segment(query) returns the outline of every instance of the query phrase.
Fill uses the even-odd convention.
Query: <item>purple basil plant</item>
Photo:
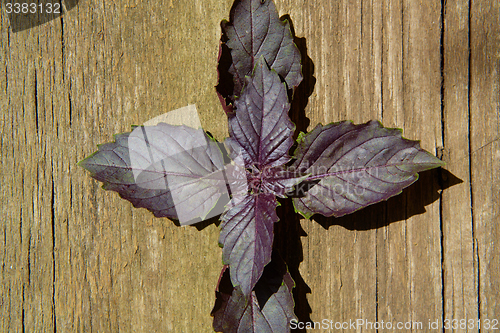
[[[153,126],[137,126],[132,132],[115,135],[115,142],[99,145],[99,150],[79,163],[94,178],[103,183],[103,188],[117,192],[136,207],[146,208],[156,216],[177,220],[182,224],[192,224],[221,213],[220,236],[219,242],[223,249],[223,267],[216,294],[217,300],[212,312],[215,330],[221,332],[290,332],[290,322],[295,319],[292,292],[294,284],[283,260],[273,250],[273,226],[279,219],[276,212],[277,198],[292,197],[295,211],[308,218],[315,214],[339,217],[392,197],[417,180],[418,172],[442,166],[443,162],[419,147],[419,142],[402,138],[401,130],[385,128],[376,120],[358,126],[348,121],[316,126],[310,133],[299,133],[295,149],[291,155],[295,126],[289,117],[290,104],[295,90],[302,80],[301,56],[294,42],[289,21],[280,19],[272,0],[236,0],[231,10],[230,21],[223,21],[219,61],[219,81],[217,93],[228,118],[229,136],[223,143],[219,143],[201,129],[163,123]]]

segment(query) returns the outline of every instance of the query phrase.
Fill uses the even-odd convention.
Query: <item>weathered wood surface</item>
[[[117,194],[105,191],[75,163],[95,150],[97,144],[112,140],[112,135],[179,107],[196,103],[204,128],[221,140],[228,132],[225,117],[214,91],[220,20],[227,18],[232,1],[126,1],[105,2],[83,1],[60,19],[13,34],[3,7],[0,18],[0,203],[2,220],[0,234],[0,332],[210,332],[214,289],[222,263],[216,225],[198,231],[192,227],[178,227],[120,199]],[[427,328],[430,321],[449,319],[500,319],[500,3],[496,0],[466,1],[405,0],[363,1],[324,1],[276,0],[280,14],[290,14],[301,49],[311,58],[304,66],[306,79],[292,116],[301,130],[311,129],[315,124],[350,119],[357,123],[379,118],[386,126],[403,128],[405,138],[420,139],[422,147],[441,156],[447,163],[445,170],[422,173],[421,179],[400,196],[341,219],[316,218],[299,221],[286,205],[281,208],[282,220],[276,227],[279,235],[288,239],[277,242],[297,283],[296,294],[298,318],[339,322],[360,319],[382,322],[423,322],[423,328],[406,331],[438,331]],[[367,327],[343,331],[373,332]],[[474,328],[456,330],[460,332],[479,332]]]

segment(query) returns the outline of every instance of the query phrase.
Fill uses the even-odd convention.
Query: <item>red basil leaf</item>
[[[261,170],[265,167],[279,166],[289,161],[288,151],[293,144],[292,135],[295,128],[288,115],[290,107],[285,86],[275,71],[269,69],[264,59],[261,57],[254,70],[253,76],[246,79],[246,85],[242,95],[236,102],[237,112],[229,115],[229,128],[230,138],[226,140],[232,148],[241,147],[241,153],[246,167],[254,166]],[[233,153],[232,158],[236,158]]]
[[[248,194],[243,197],[233,197],[232,206],[221,217],[221,231],[219,242],[223,247],[223,262],[231,267],[231,280],[234,287],[239,286],[244,295],[249,295],[257,282],[261,276],[265,266],[270,262],[273,242],[273,223],[279,221],[275,210],[278,204],[274,195],[265,193],[258,194]]]
[[[260,57],[264,57],[269,66],[276,71],[286,82],[289,88],[294,89],[298,86],[302,79],[300,59],[300,53],[293,41],[293,37],[290,28],[290,23],[286,20],[280,20],[274,4],[272,0],[243,0],[235,2],[230,13],[230,22],[222,21],[221,26],[223,34],[219,57],[219,82],[217,89],[226,112],[230,110],[227,105],[235,100],[240,94],[245,82],[245,77],[251,74]],[[233,82],[229,81],[232,74]]]
[[[424,150],[420,148],[418,141],[407,140],[401,137],[401,130],[385,128],[377,121],[371,121],[365,124],[355,125],[347,121],[322,126],[318,125],[312,132],[305,134],[301,133],[298,139],[299,145],[295,153],[296,160],[292,167],[299,171],[311,174],[303,184],[311,187],[304,189],[305,196],[294,199],[294,204],[297,211],[308,218],[317,213],[327,216],[339,217],[353,212],[367,206],[387,199],[400,193],[402,189],[410,185],[418,179],[418,172],[442,166],[443,162]]]
[[[179,220],[185,224],[197,218],[205,219],[218,214],[222,211],[211,211],[223,194],[226,193],[226,184],[222,170],[224,169],[223,156],[217,144],[200,129],[196,129],[185,126],[175,126],[162,123],[155,126],[137,127],[131,132],[115,135],[115,142],[99,145],[99,150],[78,164],[90,172],[92,177],[102,182],[104,189],[118,192],[121,197],[129,201],[136,207],[148,208],[156,217],[166,217]]]

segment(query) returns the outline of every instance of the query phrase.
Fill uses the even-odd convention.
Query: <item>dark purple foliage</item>
[[[99,145],[99,150],[78,164],[89,171],[92,177],[102,182],[104,189],[118,192],[121,197],[129,201],[136,207],[148,208],[156,217],[166,217],[187,222],[196,218],[205,219],[226,189],[226,184],[222,170],[224,169],[223,156],[218,144],[201,130],[183,126],[175,126],[161,123],[156,126],[137,127],[131,132],[115,135],[115,142]]]
[[[292,137],[295,127],[289,118],[288,113],[290,107],[285,85],[274,70],[269,69],[262,56],[257,63],[251,77],[247,77],[241,96],[235,103],[238,111],[229,115],[229,129],[230,137],[226,140],[232,159],[242,161],[245,169],[249,169],[247,176],[250,192],[243,197],[233,196],[233,207],[222,215],[221,235],[219,241],[224,248],[223,257],[224,263],[231,267],[231,279],[234,286],[240,286],[243,293],[249,295],[262,274],[264,266],[270,262],[273,239],[273,223],[279,220],[275,211],[277,204],[275,195],[282,196],[302,179],[280,168],[291,159],[288,152],[293,143]]]
[[[221,25],[223,36],[221,42],[219,58],[219,81],[217,89],[222,105],[226,111],[232,110],[230,106],[240,94],[245,82],[245,77],[250,76],[260,58],[263,57],[269,66],[277,72],[285,81],[290,89],[295,89],[302,80],[302,76],[299,51],[294,43],[289,21],[279,19],[278,13],[272,0],[236,0],[230,12],[230,21],[222,21]]]
[[[228,332],[283,333],[290,332],[290,320],[296,319],[293,311],[294,303],[291,293],[294,283],[283,261],[277,256],[273,256],[272,260],[266,267],[261,278],[248,298],[239,288],[234,288],[229,277],[229,269],[226,265],[222,271],[216,291],[216,303],[212,312],[214,319],[214,327],[215,331]]]
[[[229,22],[223,21],[218,71],[220,80],[216,89],[229,121],[229,136],[224,143],[224,149],[200,129],[164,124],[136,127],[132,132],[115,135],[115,142],[100,145],[98,151],[79,163],[108,190],[116,191],[135,206],[147,208],[157,217],[167,217],[188,224],[222,213],[220,243],[223,248],[224,269],[217,290],[217,302],[212,313],[216,330],[226,332],[289,332],[294,304],[291,292],[294,284],[284,262],[273,251],[274,225],[279,219],[276,213],[277,198],[293,197],[295,210],[307,218],[317,213],[327,216],[342,216],[395,195],[418,179],[418,172],[444,165],[440,160],[420,148],[418,142],[402,138],[401,130],[384,128],[379,122],[373,121],[360,125],[344,122],[318,126],[308,134],[300,133],[293,159],[289,156],[295,128],[288,115],[294,90],[302,80],[300,54],[293,41],[289,22],[280,20],[272,0],[236,0],[231,10]]]
[[[219,242],[223,245],[223,262],[231,267],[231,279],[234,286],[239,286],[245,295],[249,295],[259,279],[264,269],[264,266],[270,262],[273,239],[273,223],[278,221],[278,217],[275,210],[278,204],[274,195],[267,193],[257,193],[255,194],[247,194],[244,198],[233,197],[234,206],[224,213],[221,217],[222,222]]]
[[[419,142],[405,139],[401,137],[401,130],[384,128],[378,121],[373,121],[360,125],[355,125],[347,121],[323,126],[319,125],[311,132],[307,134],[301,133],[298,139],[299,145],[295,153],[296,160],[292,167],[297,170],[311,175],[304,180],[308,190],[302,189],[297,190],[305,190],[305,196],[293,199],[296,210],[307,218],[317,213],[327,216],[339,217],[353,212],[401,193],[402,189],[408,186],[418,179],[418,172],[442,166],[443,162],[419,147]]]
[[[261,57],[255,68],[252,76],[246,78],[246,85],[240,98],[236,100],[235,104],[238,111],[229,115],[229,132],[230,136],[227,140],[232,147],[241,147],[240,151],[234,152],[242,155],[246,167],[255,167],[260,170],[266,167],[271,167],[283,165],[290,160],[288,152],[293,144],[293,134],[296,127],[289,118],[288,113],[290,106],[287,95],[286,88],[275,71],[269,69],[263,57]]]

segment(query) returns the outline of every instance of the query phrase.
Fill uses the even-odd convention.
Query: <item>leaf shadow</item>
[[[307,236],[300,223],[301,218],[294,210],[292,201],[289,199],[279,199],[280,205],[277,209],[277,213],[281,220],[275,224],[274,228],[275,238],[274,236],[273,248],[279,253],[286,263],[290,274],[295,283],[295,287],[292,291],[295,304],[295,314],[299,322],[311,322],[310,315],[312,311],[307,299],[307,294],[311,294],[311,289],[307,284],[301,275],[299,269],[300,265],[303,260],[303,250],[301,238]],[[305,328],[304,330],[295,330],[298,332],[306,332]]]
[[[296,130],[294,134],[294,139],[296,139],[299,132],[306,132],[311,120],[305,116],[305,109],[308,103],[309,98],[312,94],[316,83],[316,79],[314,76],[314,63],[307,53],[307,48],[306,39],[297,37],[295,33],[293,22],[288,14],[281,16],[279,20],[286,20],[290,23],[290,27],[294,42],[299,50],[301,57],[303,79],[292,96],[290,91],[289,95],[289,99],[292,100],[291,107],[289,114],[291,120],[296,126]],[[291,151],[295,150],[295,147],[292,147]]]
[[[196,228],[199,231],[201,231],[208,227],[212,225],[212,224],[218,227],[221,223],[220,218],[220,214],[219,214],[204,220],[200,218],[193,220],[186,225]],[[229,200],[227,199],[221,198],[217,203],[212,209],[212,211],[222,212],[225,206]],[[177,220],[172,219],[173,224],[179,227],[183,225]]]
[[[219,216],[215,216],[210,218],[209,219],[198,222],[191,225],[190,226],[195,228],[199,231],[201,231],[210,226],[213,224],[214,225],[217,227],[219,226],[221,222],[220,219],[220,214]],[[176,226],[180,226],[179,222],[177,221],[173,222]]]

